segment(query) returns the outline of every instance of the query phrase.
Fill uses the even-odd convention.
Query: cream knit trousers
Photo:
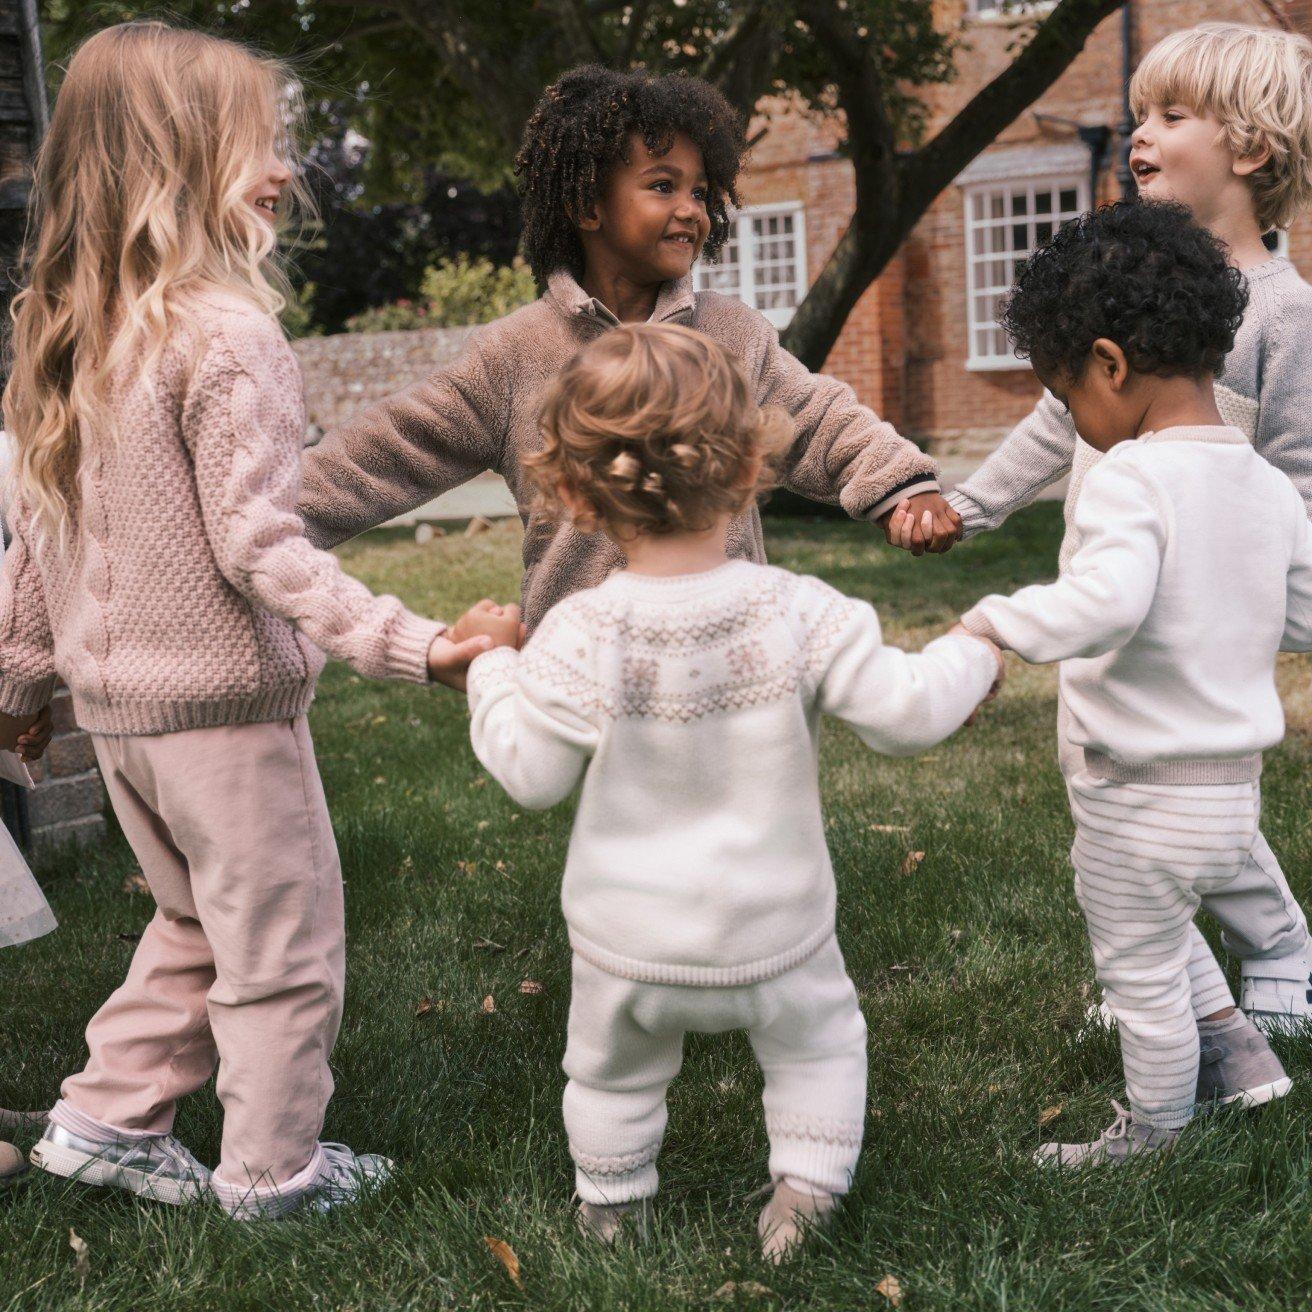
[[[610,974],[575,955],[567,1048],[563,1064],[569,1080],[564,1097],[564,1116],[580,1198],[591,1203],[617,1203],[653,1196],[659,1187],[656,1163],[666,1124],[666,1089],[681,1067],[684,1035],[745,1029],[764,1074],[764,1107],[770,1146],[769,1172],[776,1181],[786,1176],[838,1194],[848,1190],[862,1142],[867,1071],[866,1026],[836,940],[832,938],[804,963],[761,983],[734,987],[704,987],[638,982]]]
[[[1197,785],[1117,783],[1081,771],[1068,781],[1077,834],[1072,851],[1076,896],[1089,929],[1097,977],[1118,1024],[1130,1108],[1137,1119],[1163,1128],[1179,1128],[1192,1116],[1198,1074],[1199,1040],[1191,998],[1192,919],[1201,903],[1228,929],[1250,902],[1253,881],[1270,884],[1261,856],[1270,854],[1259,832],[1260,795],[1257,783]]]
[[[1298,968],[1299,954],[1308,948],[1309,936],[1306,918],[1274,853],[1259,832],[1243,882],[1231,891],[1221,937],[1226,951],[1242,961],[1272,960],[1269,971],[1299,982],[1306,980],[1306,971]],[[1198,1020],[1236,1003],[1224,973],[1211,948],[1197,926],[1189,926],[1192,1011]],[[1058,698],[1058,762],[1068,787],[1084,766],[1084,750],[1069,741],[1069,713],[1063,697]]]

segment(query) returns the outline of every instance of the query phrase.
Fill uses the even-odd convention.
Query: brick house
[[[1031,408],[1041,391],[1030,369],[1010,355],[1003,335],[991,321],[997,298],[1011,279],[1014,259],[1027,253],[1061,219],[1120,194],[1118,128],[1122,121],[1123,15],[1107,18],[1066,73],[939,196],[884,272],[856,305],[824,368],[851,383],[865,402],[941,457],[979,457]],[[842,128],[801,115],[783,103],[766,103],[753,129],[764,129],[743,181],[744,206],[720,266],[703,266],[699,282],[741,295],[782,327],[848,224],[854,201],[852,169],[836,151]],[[967,44],[956,81],[931,91],[931,132],[1005,65],[1018,27],[1034,17],[994,0],[937,0],[942,23],[961,32]],[[1312,0],[1130,0],[1131,60],[1172,31],[1206,20],[1238,21],[1312,32]],[[1279,242],[1307,277],[1312,275],[1312,219],[1302,218]],[[1111,143],[1093,181],[1091,153],[1075,125],[1112,129]]]

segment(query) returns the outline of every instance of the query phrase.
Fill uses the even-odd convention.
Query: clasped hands
[[[430,679],[458,690],[464,691],[469,664],[479,655],[496,647],[504,646],[518,649],[525,641],[526,631],[518,604],[500,605],[486,598],[471,607],[451,626],[431,644],[428,654],[428,666]]]

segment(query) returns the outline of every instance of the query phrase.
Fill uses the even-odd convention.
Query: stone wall
[[[336,335],[298,340],[292,344],[305,374],[308,421],[312,434],[326,432],[353,415],[427,375],[458,355],[472,328],[427,328],[414,330]]]

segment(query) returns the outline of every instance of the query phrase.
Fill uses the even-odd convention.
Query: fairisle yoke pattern
[[[885,645],[874,609],[820,582],[768,566],[733,561],[705,573],[661,578],[616,572],[598,587],[569,596],[550,611],[521,654],[505,647],[476,658],[469,673],[472,742],[481,762],[524,807],[553,806],[584,782],[561,894],[572,945],[579,956],[612,975],[655,983],[727,988],[767,980],[806,961],[834,935],[835,888],[824,833],[817,774],[818,734],[823,713],[845,720],[872,749],[896,755],[924,750],[955,730],[985,694],[997,671],[985,644],[966,637],[943,637],[915,656]]]
[[[78,500],[66,545],[44,531],[21,496],[11,506],[13,541],[0,582],[0,711],[29,715],[48,700],[56,672],[69,684],[81,727],[102,734],[146,734],[295,717],[307,709],[326,650],[366,675],[427,681],[427,649],[444,626],[412,615],[395,598],[377,597],[342,572],[336,558],[311,546],[296,512],[305,421],[300,368],[276,321],[234,296],[212,294],[195,302],[196,333],[180,327],[154,365],[128,360],[113,378],[109,396],[114,432],[91,435],[79,473]]]

